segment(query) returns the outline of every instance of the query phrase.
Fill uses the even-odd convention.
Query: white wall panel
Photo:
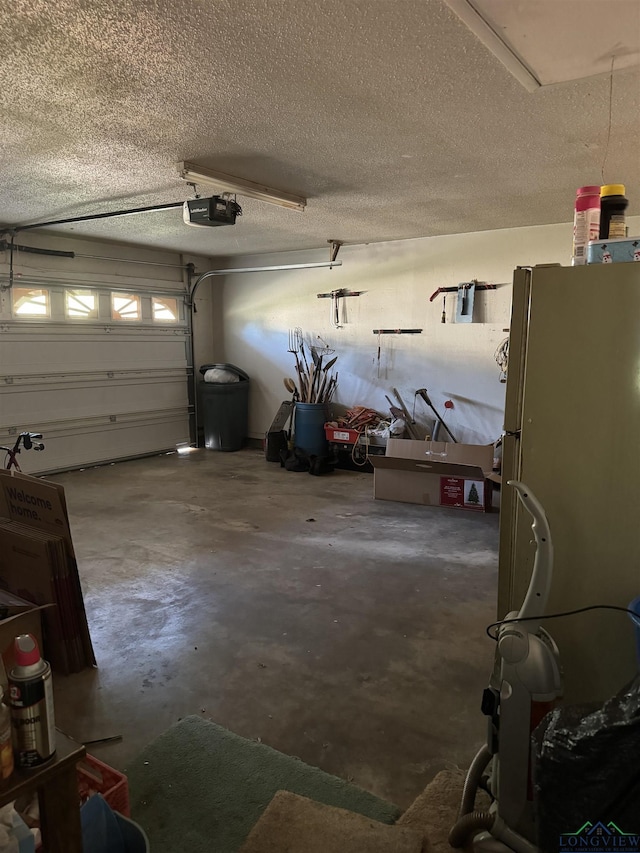
[[[343,406],[366,405],[388,414],[386,396],[396,386],[411,410],[416,389],[426,387],[433,402],[442,412],[444,400],[451,399],[455,408],[445,418],[460,441],[491,442],[499,436],[503,425],[504,389],[493,355],[509,327],[513,270],[516,266],[549,263],[570,264],[572,225],[563,224],[342,247],[337,258],[344,263],[339,268],[228,275],[220,289],[215,279],[211,290],[224,325],[224,343],[215,358],[237,364],[251,376],[250,435],[262,438],[285,394],[282,377],[295,375],[293,356],[287,352],[288,330],[300,325],[307,339],[319,343],[318,336],[337,352],[339,380],[336,402]],[[440,287],[448,287],[474,279],[499,285],[496,291],[478,293],[473,324],[454,324],[455,294],[447,294],[447,323],[442,325],[443,296],[430,303],[429,296]],[[326,250],[233,258],[233,265],[240,267],[329,260]],[[341,288],[364,292],[361,296],[344,299],[345,321],[342,329],[331,328],[329,299],[318,299],[316,294]],[[378,340],[372,330],[379,328],[423,328],[422,335],[382,336],[380,365],[377,359]],[[434,422],[420,398],[416,402],[416,418],[426,429]],[[640,217],[629,218],[629,233],[640,233]]]

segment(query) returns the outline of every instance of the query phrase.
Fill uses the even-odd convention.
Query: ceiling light
[[[233,193],[302,212],[305,208],[307,203],[305,198],[277,190],[264,185],[211,170],[186,161],[179,164],[180,176],[187,182],[197,184],[204,184],[215,188],[221,192]]]

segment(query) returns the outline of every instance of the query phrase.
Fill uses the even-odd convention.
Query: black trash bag
[[[309,470],[309,474],[317,476],[333,473],[336,466],[336,462],[332,457],[324,456],[317,456],[311,455],[309,458],[310,465]]]
[[[300,472],[309,472],[310,468],[310,458],[301,448],[294,448],[293,450],[283,449],[280,454],[281,466],[289,471]]]
[[[538,837],[538,848],[545,853],[558,853],[575,849],[584,853],[598,849],[640,851],[640,677],[599,707],[570,706],[560,707],[548,714],[532,735],[536,759],[535,780]]]
[[[306,472],[316,476],[332,473],[335,469],[337,463],[337,459],[327,456],[310,455],[300,448],[296,447],[292,450],[283,449],[280,454],[281,464],[287,471]]]

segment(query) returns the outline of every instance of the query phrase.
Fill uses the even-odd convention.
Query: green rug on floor
[[[356,812],[383,823],[391,824],[400,816],[400,809],[347,782],[264,745],[238,736],[220,726],[190,715],[173,726],[144,749],[128,768],[132,818],[141,824],[149,837],[151,853],[235,853],[278,790],[287,790],[325,804]]]

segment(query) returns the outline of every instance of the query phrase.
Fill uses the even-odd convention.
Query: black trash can
[[[249,376],[242,370],[233,364],[207,364],[200,367],[200,373],[204,376],[207,371],[216,369],[238,377],[238,381],[222,382],[212,381],[199,383],[201,421],[203,426],[205,447],[208,449],[227,452],[241,450],[248,432],[248,412]]]

